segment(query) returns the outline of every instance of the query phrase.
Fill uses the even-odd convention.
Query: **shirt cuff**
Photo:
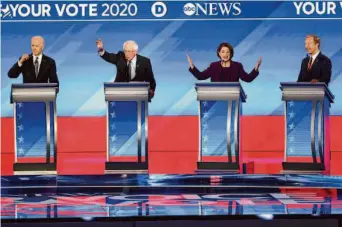
[[[22,66],[22,62],[21,64],[19,60],[18,62],[18,66],[21,67]]]
[[[103,49],[101,50],[99,50],[98,53],[100,56],[103,56],[105,52]]]

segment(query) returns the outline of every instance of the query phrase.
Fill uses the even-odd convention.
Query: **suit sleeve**
[[[20,68],[17,61],[11,68],[8,72],[8,77],[11,78],[18,78],[21,73],[22,73],[23,66],[23,64]]]
[[[297,82],[303,82],[304,80],[304,70],[303,72],[304,68],[304,60],[302,60],[301,67],[298,77]]]
[[[108,62],[116,65],[118,61],[119,58],[118,54],[112,53],[108,53],[106,50],[101,57],[103,59]]]
[[[325,59],[323,63],[323,67],[321,69],[321,79],[320,77],[319,82],[325,82],[327,84],[330,82],[332,70],[332,65],[331,60],[327,58],[328,59]]]
[[[49,82],[52,83],[57,83],[59,87],[59,82],[57,74],[56,64],[54,60],[52,60],[52,66],[50,71],[50,75]]]
[[[153,71],[151,62],[152,61],[148,60],[147,73],[148,82],[150,82],[150,89],[154,91],[155,91],[156,87],[156,82]]]
[[[239,78],[246,82],[252,82],[259,74],[260,73],[253,68],[253,70],[249,73],[245,72],[245,71],[242,64],[239,64],[239,71],[238,69],[239,74]]]
[[[199,80],[205,80],[211,77],[212,65],[211,63],[210,66],[206,69],[203,71],[202,72],[198,70],[195,66],[194,66],[193,70],[190,66],[189,70],[193,75],[195,77]]]

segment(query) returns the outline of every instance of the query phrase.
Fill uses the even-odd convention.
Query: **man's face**
[[[315,54],[318,50],[318,43],[315,43],[314,39],[313,37],[309,37],[305,39],[305,48],[309,54]]]
[[[32,38],[31,41],[31,48],[33,55],[37,56],[42,53],[44,47],[43,44],[43,40],[40,38]]]
[[[129,45],[129,44],[125,46],[124,49],[125,58],[129,61],[133,59],[136,56],[137,52],[134,48],[133,45]]]

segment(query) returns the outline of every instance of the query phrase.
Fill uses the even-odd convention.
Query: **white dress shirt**
[[[317,53],[313,55],[309,55],[312,59],[312,61],[311,66],[315,61],[315,60],[320,52],[319,50]]]
[[[131,61],[131,76],[130,80],[134,79],[136,74],[136,68],[137,56],[135,56]],[[127,62],[127,66],[129,63],[130,62]]]

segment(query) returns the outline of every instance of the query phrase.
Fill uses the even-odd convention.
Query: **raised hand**
[[[191,58],[188,54],[187,52],[187,58],[189,65],[191,68],[192,70],[194,67],[194,66]]]
[[[257,62],[255,66],[255,71],[258,71],[260,66],[262,62],[262,57],[260,57]]]
[[[20,60],[19,59],[20,64],[22,64],[27,60],[29,59],[29,55],[27,54],[23,54]]]
[[[103,42],[99,37],[96,41],[96,43],[98,50],[103,50],[103,45],[104,47]]]

